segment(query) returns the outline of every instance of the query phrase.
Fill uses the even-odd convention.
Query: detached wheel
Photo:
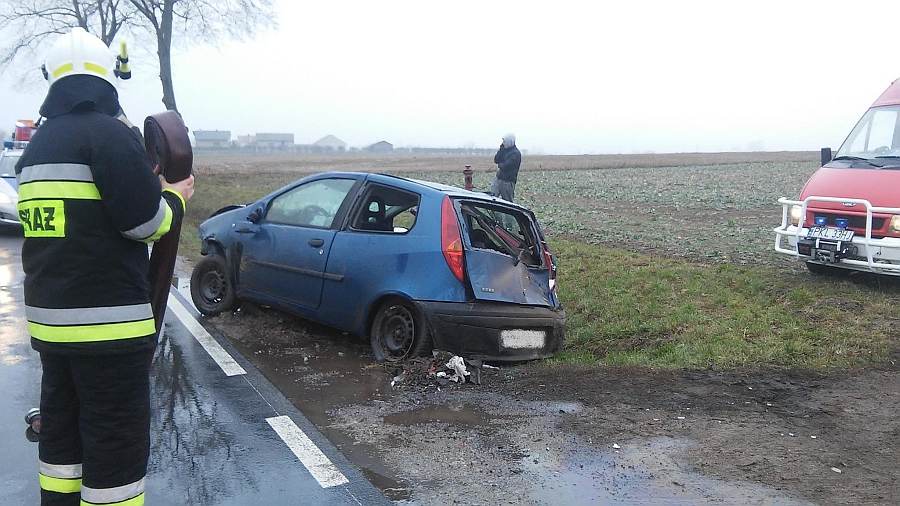
[[[837,268],[835,267],[813,262],[807,261],[806,260],[805,264],[810,273],[817,275],[829,275],[837,273]]]
[[[218,255],[207,255],[194,268],[191,278],[191,296],[194,304],[201,313],[208,316],[213,316],[232,309],[235,305],[236,299],[234,289],[229,279],[224,258]]]
[[[408,302],[398,299],[392,299],[381,305],[376,314],[370,330],[370,339],[374,355],[377,361],[395,362],[421,355],[431,351],[431,340],[422,317],[414,306]]]

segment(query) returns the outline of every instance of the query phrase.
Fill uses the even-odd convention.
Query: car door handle
[[[307,242],[311,247],[318,248],[322,247],[323,246],[325,241],[321,239],[311,239]]]
[[[237,233],[256,233],[258,230],[257,225],[240,223],[235,226],[234,231]]]

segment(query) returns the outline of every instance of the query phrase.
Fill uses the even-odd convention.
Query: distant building
[[[338,138],[333,135],[328,135],[315,142],[312,146],[314,150],[323,151],[328,151],[343,152],[347,150],[347,143]]]
[[[238,135],[236,143],[238,147],[243,148],[249,147],[255,145],[256,139],[254,135]]]
[[[294,145],[294,134],[290,133],[257,133],[255,136],[255,147],[262,149],[291,149]]]
[[[231,144],[231,132],[215,130],[211,131],[203,130],[193,130],[196,146],[199,149],[207,149],[228,148]]]
[[[393,151],[393,145],[386,141],[380,141],[368,146],[364,150],[371,153],[389,153]]]

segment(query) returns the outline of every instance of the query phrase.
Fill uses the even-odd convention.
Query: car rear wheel
[[[385,361],[394,362],[421,355],[431,351],[431,339],[419,311],[409,302],[399,299],[391,299],[382,304],[375,315],[370,331],[370,339],[374,355],[377,361],[381,362]]]
[[[213,254],[205,257],[195,266],[191,278],[191,296],[195,306],[204,315],[212,316],[233,309],[236,301],[234,289],[229,279],[225,260],[222,256]]]

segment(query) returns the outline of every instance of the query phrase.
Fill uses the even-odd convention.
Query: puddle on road
[[[474,427],[488,424],[489,418],[487,414],[471,405],[465,404],[461,405],[432,405],[419,408],[413,410],[397,412],[383,417],[385,423],[402,426],[409,426],[433,423],[441,423],[453,425],[459,427]]]
[[[745,505],[751,504],[784,505],[806,504],[785,497],[778,491],[757,484],[728,482],[705,477],[678,464],[676,457],[690,443],[670,438],[655,438],[648,440],[623,443],[620,450],[579,452],[568,449],[560,453],[549,451],[532,452],[521,460],[521,470],[533,478],[527,481],[533,485],[529,495],[538,503],[547,504],[703,504],[707,503]]]

